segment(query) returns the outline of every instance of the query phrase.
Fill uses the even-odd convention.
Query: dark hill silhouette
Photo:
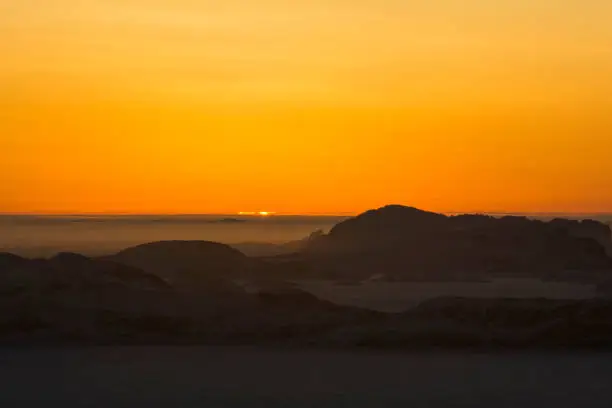
[[[224,218],[220,219],[212,221],[212,223],[233,224],[242,223],[246,223],[247,221],[248,220],[233,218]]]
[[[600,243],[606,249],[611,256],[612,254],[612,244],[611,231],[609,226],[597,221],[588,219],[584,220],[571,220],[558,218],[551,221],[550,225],[559,229],[564,230],[574,236],[593,239]]]
[[[91,259],[79,254],[61,253],[49,259],[27,259],[16,257],[3,256],[3,258],[17,260],[9,265],[5,261],[0,268],[0,286],[3,293],[17,293],[33,291],[37,293],[62,293],[70,291],[115,290],[123,289],[138,290],[167,290],[170,286],[160,278],[136,268],[108,261]]]
[[[254,262],[237,250],[226,245],[207,241],[160,241],[129,248],[105,259],[136,267],[157,275],[176,285],[185,286],[198,285],[221,279],[247,276],[253,267]]]
[[[0,272],[22,265],[28,262],[28,260],[19,256],[9,253],[0,253]]]
[[[436,279],[452,277],[467,278],[485,273],[524,273],[540,275],[567,270],[612,270],[612,259],[607,255],[605,245],[610,243],[610,230],[608,226],[594,221],[579,222],[570,220],[546,222],[520,217],[506,217],[498,218],[481,215],[448,216],[395,205],[370,211],[336,225],[329,233],[310,241],[303,253],[304,259],[311,265],[311,269],[330,277],[351,277],[364,278],[380,272],[392,278],[427,279]]]
[[[495,299],[441,298],[425,302],[410,310],[365,324],[340,328],[325,339],[333,344],[388,348],[392,347],[405,348],[466,348],[475,349],[526,348],[548,349],[571,348],[603,348],[607,350],[612,346],[612,302],[608,299],[574,300],[526,299]]]
[[[379,313],[343,307],[320,299],[295,287],[275,282],[259,282],[252,291],[219,279],[214,285],[196,285],[187,291],[180,282],[175,289],[159,278],[136,268],[104,260],[92,259],[77,254],[63,253],[48,259],[25,259],[3,255],[3,259],[19,260],[19,265],[0,270],[0,343],[21,344],[54,344],[58,343],[97,344],[103,343],[122,344],[182,344],[186,343],[221,344],[247,344],[306,341],[314,336],[319,336],[332,328],[359,321],[364,317],[381,315]],[[241,260],[244,256],[206,242],[205,247]],[[202,243],[182,243],[180,247],[201,248]],[[159,248],[168,244],[158,243],[146,247]]]

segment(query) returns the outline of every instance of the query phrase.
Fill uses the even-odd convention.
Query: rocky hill
[[[137,290],[164,290],[170,287],[164,280],[154,274],[146,273],[140,269],[109,261],[92,259],[78,254],[68,253],[61,253],[49,259],[27,259],[8,254],[0,254],[0,291],[7,293],[31,292],[35,290],[38,294],[69,291],[83,291],[107,289],[112,290],[117,290],[121,288]]]
[[[452,277],[480,277],[498,273],[539,275],[569,270],[591,271],[612,270],[612,259],[606,252],[612,241],[609,227],[595,221],[582,221],[558,220],[547,222],[520,217],[506,217],[498,218],[481,215],[447,216],[402,206],[388,206],[370,211],[336,225],[329,233],[309,242],[303,253],[303,259],[311,265],[311,269],[330,277],[365,277],[381,273],[393,278],[420,279],[444,279]]]
[[[208,284],[212,281],[243,277],[251,274],[257,263],[235,249],[223,244],[205,241],[160,241],[129,248],[104,259],[131,266],[136,267],[161,277],[175,285],[183,287],[190,287]]]

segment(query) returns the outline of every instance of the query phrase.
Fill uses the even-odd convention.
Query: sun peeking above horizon
[[[275,214],[274,212],[266,211],[244,211],[238,213],[239,215],[256,216],[260,216],[265,217],[270,216]]]

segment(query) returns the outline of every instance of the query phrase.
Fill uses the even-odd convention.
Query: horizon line
[[[31,212],[4,212],[0,211],[0,216],[37,216],[60,217],[93,217],[98,216],[121,217],[130,217],[128,216],[143,217],[157,216],[164,217],[189,217],[208,216],[231,217],[247,217],[266,218],[284,216],[322,216],[329,217],[356,216],[368,210],[356,212],[351,211],[343,212],[307,212],[297,213],[289,212],[285,213],[281,212],[270,212],[266,215],[261,215],[256,212],[252,214],[248,213],[224,213],[220,212],[200,213],[191,213],[187,212],[183,213],[125,212]],[[612,211],[514,211],[436,211],[422,210],[447,215],[475,214],[492,215],[612,215]]]

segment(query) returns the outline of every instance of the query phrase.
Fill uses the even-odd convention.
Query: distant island
[[[220,218],[222,219],[214,220],[213,223],[223,223],[227,224],[244,223],[248,221],[246,219],[230,218]]]
[[[582,347],[612,349],[612,300],[608,295],[612,282],[612,238],[609,226],[596,221],[556,219],[546,222],[523,217],[471,215],[449,216],[395,205],[369,211],[339,223],[327,233],[318,231],[303,239],[270,248],[243,243],[244,248],[265,253],[260,256],[248,255],[225,244],[203,241],[162,241],[135,246],[105,257],[87,257],[72,253],[61,253],[47,259],[30,259],[7,253],[0,254],[0,343],[16,345],[35,344],[250,344],[339,347],[475,347],[479,348]],[[340,304],[316,296],[299,285],[301,281],[329,282],[332,291],[336,283],[353,284],[384,282],[480,282],[502,277],[527,278],[547,282],[555,281],[588,283],[600,289],[597,295],[587,299],[501,298],[483,299],[448,296],[423,301],[396,314]],[[217,222],[231,223],[244,221],[225,217]]]

